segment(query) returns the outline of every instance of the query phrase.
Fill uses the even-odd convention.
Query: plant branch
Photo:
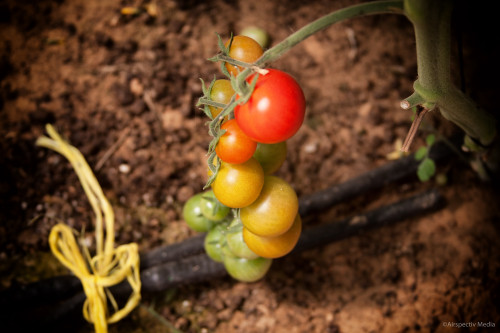
[[[241,61],[232,58],[226,55],[222,54],[217,54],[217,55],[213,57],[208,59],[209,60],[215,62],[221,61],[226,62],[232,65],[245,68],[249,68],[253,66],[254,66],[254,64]]]
[[[496,134],[496,127],[494,117],[476,106],[468,97],[455,87],[451,81],[450,53],[451,41],[451,24],[452,0],[437,1],[433,0],[405,0],[404,5],[405,14],[412,23],[415,31],[418,77],[414,84],[415,92],[425,101],[420,103],[429,109],[431,105],[438,106],[443,116],[463,129],[465,133],[485,145],[489,145],[493,140]],[[403,108],[409,107],[414,101],[412,95],[401,103]]]

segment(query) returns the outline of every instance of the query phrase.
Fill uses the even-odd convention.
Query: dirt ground
[[[137,242],[141,251],[178,242],[194,235],[182,220],[181,207],[190,196],[201,191],[206,179],[205,153],[210,139],[202,112],[195,105],[202,92],[200,78],[206,81],[222,76],[217,65],[206,60],[218,52],[216,32],[224,38],[253,24],[267,30],[275,44],[320,15],[359,2],[354,0],[274,1],[133,1],[65,0],[35,2],[8,0],[0,3],[0,289],[68,272],[50,254],[47,241],[51,227],[61,220],[80,231],[85,226],[91,241],[93,216],[75,173],[61,156],[33,144],[50,122],[84,154],[116,211],[117,244]],[[417,217],[332,244],[275,261],[266,278],[250,285],[227,278],[172,290],[143,300],[143,304],[121,322],[110,327],[111,332],[175,332],[235,332],[457,332],[446,323],[484,322],[500,326],[499,204],[495,185],[482,181],[466,163],[457,162],[440,165],[437,171],[449,180],[440,189],[448,202],[445,208],[433,214]],[[307,119],[297,135],[288,141],[288,159],[277,174],[291,183],[300,196],[337,184],[388,162],[386,155],[394,151],[396,141],[404,139],[411,123],[411,113],[399,109],[400,100],[410,95],[417,72],[413,28],[404,16],[381,15],[353,19],[334,25],[298,45],[271,66],[289,72],[300,82],[307,100]],[[497,112],[498,85],[490,84],[498,52],[489,36],[495,20],[476,19],[478,12],[461,0],[463,20],[453,28],[462,37],[453,41],[454,69],[464,69],[465,89],[486,111]],[[305,226],[331,221],[389,203],[438,184],[434,179],[423,185],[414,178],[333,208],[324,214],[304,219]],[[422,145],[429,130],[449,136],[458,131],[434,111],[426,120],[412,150]],[[154,3],[156,11],[126,17],[119,13],[124,6],[141,6]],[[146,310],[150,306],[169,324],[163,323]],[[92,332],[92,325],[81,327],[81,332]],[[462,44],[463,63],[457,51]],[[455,79],[460,82],[459,70],[454,70]]]

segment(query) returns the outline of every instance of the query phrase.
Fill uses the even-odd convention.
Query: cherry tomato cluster
[[[200,232],[206,232],[204,243],[204,248],[207,254],[212,260],[224,263],[225,268],[232,277],[240,281],[247,282],[253,282],[263,277],[267,272],[271,266],[272,260],[267,258],[260,257],[249,249],[243,239],[243,230],[239,221],[230,214],[230,208],[220,203],[214,195],[213,190],[209,190],[202,193],[199,193],[190,198],[185,204],[183,208],[183,218],[191,229]]]
[[[193,230],[206,232],[205,247],[207,254],[214,260],[223,262],[229,274],[238,280],[251,282],[260,279],[268,270],[273,259],[286,255],[295,247],[301,232],[302,224],[298,209],[298,198],[293,188],[284,180],[274,175],[286,159],[287,151],[286,141],[296,133],[304,120],[305,110],[305,99],[302,90],[293,77],[283,71],[271,69],[251,74],[245,79],[248,87],[253,87],[248,96],[240,96],[234,87],[234,79],[244,68],[239,64],[252,64],[263,55],[263,48],[248,36],[236,36],[225,44],[227,55],[234,60],[232,64],[225,62],[223,72],[229,75],[231,80],[221,79],[213,81],[209,92],[205,94],[212,103],[209,108],[211,119],[216,118],[225,108],[213,105],[227,106],[232,100],[237,102],[234,111],[220,119],[220,134],[217,138],[214,150],[216,156],[209,161],[218,167],[209,168],[208,173],[212,178],[210,190],[193,196],[184,206],[184,219]],[[232,208],[234,214],[228,214]]]

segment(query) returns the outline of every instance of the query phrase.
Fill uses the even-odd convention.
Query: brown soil
[[[194,106],[201,93],[200,77],[209,82],[214,75],[222,77],[217,65],[206,60],[217,52],[216,32],[224,38],[252,24],[268,30],[274,43],[327,12],[354,4],[356,0],[318,1],[157,1],[157,16],[146,13],[128,17],[119,15],[123,6],[142,6],[142,1],[116,2],[89,0],[35,2],[8,0],[0,4],[0,208],[0,250],[1,288],[67,272],[51,257],[47,242],[50,228],[61,220],[78,230],[85,226],[90,241],[93,216],[75,173],[61,156],[33,145],[50,122],[84,154],[116,211],[117,244],[137,242],[141,251],[183,240],[193,235],[179,214],[185,200],[202,189],[206,174],[205,153],[210,139],[202,112]],[[455,332],[442,323],[490,322],[500,326],[498,197],[491,183],[485,183],[465,164],[456,163],[439,166],[438,173],[447,175],[448,183],[440,189],[447,199],[447,206],[438,212],[275,261],[266,278],[254,284],[240,283],[228,278],[169,291],[143,300],[144,306],[151,306],[180,332]],[[359,18],[340,23],[305,40],[272,65],[297,77],[307,97],[307,120],[296,136],[289,140],[289,157],[278,174],[292,184],[300,197],[348,179],[385,163],[397,139],[403,139],[411,123],[411,114],[398,108],[401,99],[410,95],[416,75],[415,43],[411,24],[402,16],[388,15]],[[463,42],[466,91],[488,111],[495,111],[494,97],[498,90],[485,79],[492,75],[491,61],[499,56],[496,48],[475,33],[493,28],[488,19],[473,21],[469,20],[459,25]],[[324,214],[304,220],[306,226],[329,221],[389,203],[436,184],[434,180],[422,185],[414,179],[338,206]],[[172,332],[141,306],[120,323],[111,326],[111,332]],[[457,129],[432,112],[411,149],[421,146],[429,128],[451,136]],[[92,331],[90,324],[82,332]]]

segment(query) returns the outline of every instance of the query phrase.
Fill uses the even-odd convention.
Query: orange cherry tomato
[[[234,59],[247,63],[253,63],[263,55],[263,50],[259,43],[253,39],[246,36],[240,35],[238,36],[234,36],[231,45],[229,52],[229,56]],[[238,66],[234,66],[226,62],[225,66],[229,73],[234,76],[236,76],[245,68]],[[226,49],[229,45],[229,41],[228,40],[225,45]]]
[[[235,164],[239,164],[245,162],[251,158],[255,151],[257,146],[257,143],[246,136],[238,125],[235,119],[232,119],[222,124],[221,129],[226,131],[220,138],[216,146],[215,151],[218,157],[224,162]]]

